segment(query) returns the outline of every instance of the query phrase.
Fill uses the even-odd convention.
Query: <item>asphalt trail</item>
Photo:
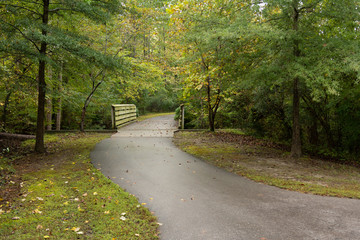
[[[208,164],[176,148],[172,141],[173,132],[177,129],[172,116],[163,116],[132,124],[122,129],[110,138],[103,141],[97,145],[91,155],[93,164],[120,186],[138,197],[140,202],[147,203],[147,207],[154,212],[162,226],[160,228],[162,240],[286,240],[360,240],[360,200],[316,196],[283,190],[251,181]]]

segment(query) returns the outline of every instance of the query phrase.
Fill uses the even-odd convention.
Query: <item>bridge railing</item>
[[[116,129],[120,127],[132,122],[136,120],[137,115],[136,114],[136,106],[133,104],[113,104],[111,109],[112,111],[112,126],[115,130]]]

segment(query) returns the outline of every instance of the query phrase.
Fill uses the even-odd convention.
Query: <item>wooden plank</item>
[[[113,104],[112,107],[112,118],[114,122],[113,127],[116,128],[117,128],[123,125],[136,120],[136,106],[133,104]]]

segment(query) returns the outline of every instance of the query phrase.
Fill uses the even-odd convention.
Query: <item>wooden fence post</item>
[[[181,117],[180,115],[181,125],[180,123],[181,129],[184,129],[184,122],[185,112],[185,108],[184,104],[181,104],[180,107],[180,111]]]

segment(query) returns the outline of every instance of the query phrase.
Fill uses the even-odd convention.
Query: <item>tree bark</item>
[[[46,97],[46,129],[47,131],[51,131],[52,129],[52,100],[49,96],[47,99]]]
[[[58,92],[59,96],[57,97],[57,101],[56,118],[56,130],[59,131],[61,130],[61,126],[62,110],[62,101],[61,94],[62,90],[63,76],[63,63],[61,63],[61,65],[58,77]]]
[[[298,88],[299,82],[298,78],[295,78],[293,84],[293,123],[292,136],[291,157],[298,158],[300,157],[302,153],[301,149],[301,145],[300,124],[300,103],[299,90]]]
[[[209,125],[209,129],[212,133],[213,132],[215,131],[214,120],[214,115],[212,110],[211,101],[211,89],[210,80],[208,76],[207,83],[207,93],[208,109],[208,115]]]
[[[212,97],[211,94],[211,90],[210,79],[208,76],[207,83],[207,91],[208,109],[209,128],[210,131],[214,132],[215,130],[215,119],[216,115],[221,99],[220,94],[220,90],[218,90],[215,102],[213,106],[211,104]]]
[[[300,128],[301,130],[300,121],[300,100],[299,83],[300,79],[296,76],[293,80],[293,121],[292,138],[291,153],[291,157],[298,158],[302,155],[301,137]],[[293,0],[293,30],[297,32],[298,31],[299,21],[299,13],[298,9],[299,1],[297,0]],[[299,42],[296,38],[294,41],[293,49],[293,53],[295,60],[301,55],[299,47]]]
[[[45,114],[46,122],[46,129],[47,131],[51,131],[52,129],[52,116],[53,108],[52,99],[49,95],[46,99],[46,111],[45,109],[46,115]],[[52,72],[49,68],[48,73],[49,80],[50,79],[52,79]]]
[[[37,123],[36,135],[35,152],[41,153],[45,152],[44,139],[44,134],[45,130],[44,125],[45,115],[46,87],[45,72],[46,68],[46,64],[45,60],[47,49],[47,43],[44,41],[42,41],[39,53],[40,53],[39,67],[38,74],[38,100]],[[43,10],[42,19],[43,27],[46,27],[48,25],[49,15],[49,0],[43,0]],[[47,32],[45,28],[43,28],[42,33],[43,36],[47,36]]]

